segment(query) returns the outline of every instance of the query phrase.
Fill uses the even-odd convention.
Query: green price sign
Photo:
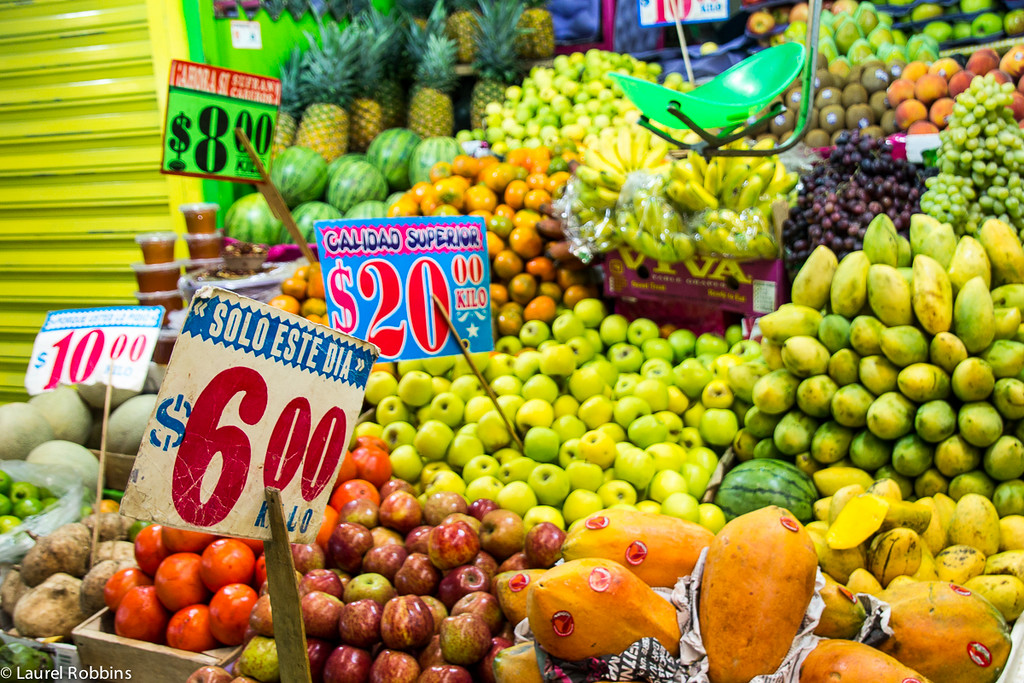
[[[246,134],[264,167],[268,166],[280,96],[280,82],[276,79],[177,60],[172,62],[164,137],[162,172],[171,174],[204,177],[245,182],[258,182],[262,179],[257,168],[236,136],[235,129],[240,129]]]

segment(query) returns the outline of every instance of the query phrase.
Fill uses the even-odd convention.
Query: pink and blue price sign
[[[483,218],[467,216],[446,216],[379,220],[318,221],[315,225],[319,258],[324,279],[329,326],[380,347],[380,361],[409,360],[459,354],[458,339],[451,332],[433,299],[438,298],[450,317],[459,336],[473,353],[493,350],[486,230]]]

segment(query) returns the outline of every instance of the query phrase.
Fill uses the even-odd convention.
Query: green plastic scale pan
[[[710,81],[687,93],[681,93],[647,81],[616,73],[611,74],[619,83],[625,94],[641,111],[639,124],[683,149],[692,150],[707,156],[770,156],[795,146],[806,132],[811,103],[814,99],[814,67],[816,62],[822,0],[813,0],[808,25],[806,45],[795,43],[785,43],[760,51],[726,70]],[[781,145],[763,150],[740,150],[723,148],[730,142],[750,136],[761,124],[786,110],[781,103],[764,111],[802,72],[802,89],[801,104],[793,134]],[[685,144],[652,124],[657,123],[674,130],[690,129],[702,139],[698,143]]]

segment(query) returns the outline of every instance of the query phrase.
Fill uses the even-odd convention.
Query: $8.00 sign
[[[165,123],[162,173],[207,177],[257,183],[261,177],[235,133],[236,127],[245,132],[263,165],[268,167],[278,105],[280,101],[280,80],[188,62],[173,60],[171,66],[167,114]]]
[[[164,312],[162,307],[147,307],[131,306],[109,308],[54,311],[49,313],[34,342],[32,355],[25,378],[26,391],[32,395],[54,389],[61,385],[107,383],[109,378],[112,387],[140,391],[145,382]]]
[[[228,291],[207,287],[195,294],[157,399],[157,407],[147,426],[121,507],[124,514],[180,527],[260,539],[271,538],[264,489],[269,486],[280,489],[286,525],[292,542],[307,542],[314,538],[361,406],[367,377],[378,354],[372,345]]]
[[[484,221],[479,217],[449,216],[444,217],[367,220],[316,221],[315,226],[330,324],[334,328],[367,340],[379,347],[382,361],[407,360],[459,354],[458,339],[451,332],[432,298],[437,295],[451,318],[459,337],[468,342],[470,352],[486,352],[493,349],[488,263]]]

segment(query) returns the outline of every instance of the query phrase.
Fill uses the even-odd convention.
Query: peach
[[[926,105],[948,95],[948,84],[945,78],[936,74],[925,74],[915,82],[915,98],[919,100]]]
[[[939,133],[939,129],[932,123],[928,121],[917,121],[908,128],[907,133],[908,135],[929,134],[935,134]]]
[[[790,10],[788,20],[791,23],[798,21],[802,21],[807,22],[808,18],[809,10],[808,2],[801,2],[794,5]]]
[[[899,78],[892,82],[887,89],[886,94],[890,107],[895,107],[905,101],[914,97],[915,90],[915,86],[913,82],[903,78]]]
[[[992,49],[986,48],[977,50],[971,55],[966,64],[966,70],[970,71],[978,75],[984,75],[993,70],[999,67],[999,55]]]
[[[903,130],[907,130],[913,123],[927,119],[928,115],[928,111],[924,104],[917,100],[913,99],[909,99],[897,106],[895,110],[895,118],[897,126]]]
[[[942,76],[948,81],[952,76],[961,70],[960,66],[956,61],[951,58],[942,58],[933,63],[929,68],[929,73]]]
[[[953,98],[947,97],[936,100],[931,106],[929,112],[929,120],[940,129],[945,128],[949,118],[952,113],[954,102]]]
[[[1004,54],[999,64],[999,68],[1004,71],[1014,80],[1020,77],[1024,72],[1024,45],[1016,45]]]
[[[928,74],[928,66],[926,63],[918,61],[912,61],[904,67],[900,77],[914,82],[922,76]]]
[[[997,83],[1001,84],[1006,83],[1013,83],[1014,79],[1007,72],[1000,69],[990,71],[988,75],[992,75]]]
[[[973,80],[976,76],[971,70],[964,70],[956,73],[950,78],[948,84],[949,96],[954,98],[963,92],[967,90]]]
[[[1014,119],[1017,121],[1024,121],[1024,94],[1018,91],[1013,92],[1010,107],[1013,113]]]

